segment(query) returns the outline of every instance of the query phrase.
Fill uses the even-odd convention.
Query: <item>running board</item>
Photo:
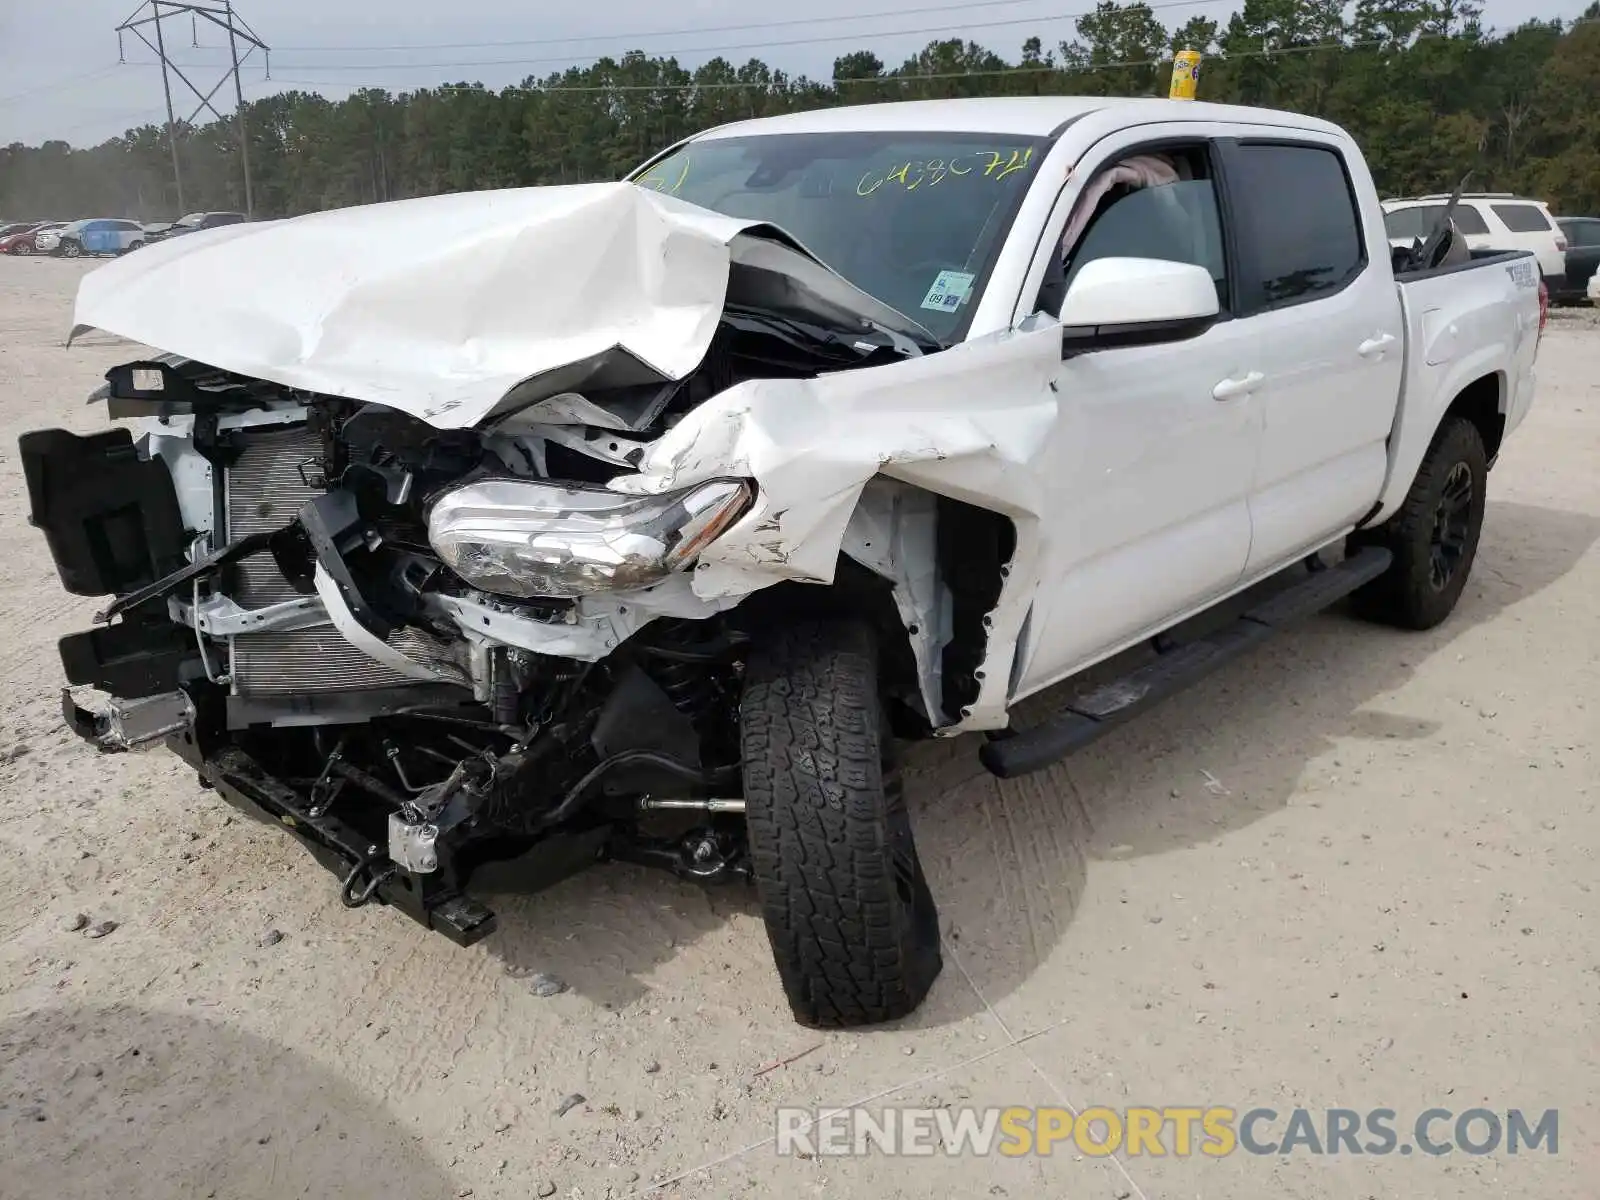
[[[1220,631],[1161,653],[1156,659],[1125,676],[1069,701],[1058,713],[1041,724],[1025,730],[997,734],[979,750],[982,764],[997,777],[1010,778],[1042,769],[1093,742],[1113,728],[1184,689],[1240,655],[1266,641],[1274,632],[1323,610],[1383,573],[1393,560],[1390,550],[1367,546],[1334,566],[1312,570],[1305,578],[1251,608],[1230,625]]]

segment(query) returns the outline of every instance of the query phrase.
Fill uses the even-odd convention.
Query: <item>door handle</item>
[[[1358,347],[1358,353],[1363,357],[1369,358],[1380,357],[1396,340],[1393,335],[1385,332],[1363,341]]]
[[[1265,376],[1260,372],[1252,371],[1241,378],[1233,378],[1225,379],[1214,386],[1212,392],[1213,398],[1221,402],[1251,395],[1263,381]]]

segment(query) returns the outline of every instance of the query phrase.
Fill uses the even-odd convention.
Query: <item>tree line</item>
[[[1475,190],[1515,191],[1545,198],[1561,213],[1600,213],[1600,0],[1573,22],[1534,19],[1506,33],[1489,33],[1474,0],[1247,0],[1226,23],[1198,17],[1169,28],[1147,4],[1106,1],[1076,21],[1076,38],[1049,49],[1030,37],[1014,61],[969,40],[936,41],[893,69],[868,50],[839,56],[828,81],[792,76],[754,58],[740,66],[719,57],[693,69],[640,50],[496,90],[469,81],[396,93],[370,87],[337,102],[307,91],[286,91],[245,105],[257,215],[285,216],[326,208],[462,190],[616,179],[661,147],[718,123],[796,110],[875,101],[993,95],[1166,95],[1173,51],[1189,47],[1205,53],[1200,99],[1305,111],[1341,123],[1359,139],[1385,195],[1445,191],[1470,170]],[[87,149],[57,141],[0,148],[0,213],[11,219],[104,215],[150,220],[179,216],[166,129],[147,124]],[[231,121],[179,127],[186,209],[243,209],[244,197],[237,128]]]

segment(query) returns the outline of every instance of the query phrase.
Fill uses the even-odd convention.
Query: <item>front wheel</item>
[[[879,695],[875,639],[869,626],[854,622],[795,622],[758,644],[747,665],[741,711],[744,788],[753,874],[777,968],[795,1019],[808,1027],[841,1027],[871,1024],[906,1016],[922,1002],[942,966],[936,907],[918,858],[893,753],[893,741]]]
[[[78,242],[72,241],[62,241],[60,248],[60,252],[64,257],[71,258],[78,258],[82,256],[84,252],[82,247]]]
[[[1469,420],[1451,417],[1441,423],[1400,510],[1379,528],[1352,535],[1352,545],[1378,545],[1391,549],[1395,560],[1385,573],[1356,592],[1352,599],[1356,611],[1363,617],[1414,630],[1430,629],[1449,617],[1461,596],[1474,562],[1486,508],[1487,455],[1480,432]]]

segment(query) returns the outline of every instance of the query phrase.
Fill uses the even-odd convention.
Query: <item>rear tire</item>
[[[942,966],[936,907],[917,855],[897,770],[892,759],[893,742],[878,690],[876,643],[869,625],[855,622],[798,622],[776,632],[753,652],[746,669],[741,715],[744,786],[753,872],[776,965],[795,1020],[811,1027],[858,1026],[902,1018],[921,1004]]]
[[[29,244],[24,242],[19,244],[12,249],[10,253],[20,256],[32,256],[35,252],[34,248]]]
[[[1356,613],[1368,619],[1414,630],[1427,630],[1444,621],[1456,606],[1471,571],[1479,541],[1486,507],[1487,454],[1478,428],[1465,418],[1449,417],[1440,425],[1401,509],[1379,528],[1352,535],[1351,546],[1379,545],[1390,549],[1395,559],[1387,571],[1351,597]]]

